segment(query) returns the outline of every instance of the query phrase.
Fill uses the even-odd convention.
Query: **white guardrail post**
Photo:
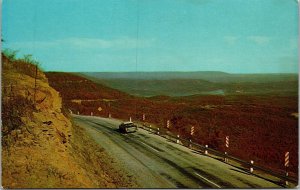
[[[259,166],[255,166],[258,170],[262,171],[277,177],[284,180],[287,187],[289,185],[289,181],[295,182],[296,184],[296,179],[292,178],[294,177],[289,177],[288,166],[289,168],[289,152],[285,152],[284,159],[284,164],[286,171],[285,170],[285,175],[283,175],[277,172],[277,173],[269,169]],[[229,136],[226,136],[225,141],[225,147],[226,149],[224,157],[224,161],[228,163],[229,159],[229,158],[234,160],[240,163],[246,164],[247,162],[249,165],[249,171],[252,175],[254,172],[254,161],[250,159],[250,165],[248,161],[245,161],[235,157],[229,156],[231,157],[228,156],[229,142]],[[174,143],[174,138],[176,139],[175,143],[179,144],[180,142],[180,135],[176,135],[176,137],[172,136],[174,135],[169,136],[167,132],[166,138],[170,138]],[[151,125],[150,124],[148,128],[145,124],[146,129],[158,135],[160,135],[160,128],[156,128],[157,130],[158,131],[153,130]],[[184,140],[184,142],[188,141],[189,143],[188,147],[192,150],[193,144],[197,147],[197,143],[191,141],[193,140],[191,139],[187,140]],[[208,156],[208,145],[206,144],[204,148],[204,154]],[[192,127],[190,133],[190,134],[193,138],[194,132],[194,127]],[[216,155],[221,154],[221,152],[212,150],[212,154],[218,153]],[[167,122],[167,129],[168,127],[169,129],[170,125],[169,119]],[[130,122],[132,120],[131,116],[130,118]],[[204,146],[198,145],[202,148]],[[110,113],[108,117],[111,117]],[[79,116],[79,111],[77,113]]]
[[[179,144],[179,137],[181,136],[177,135],[176,143]]]
[[[250,173],[253,173],[254,169],[253,171],[253,167],[254,161],[252,159],[250,162],[251,166],[250,167]]]
[[[224,162],[227,163],[228,163],[227,152],[225,152],[224,158]]]

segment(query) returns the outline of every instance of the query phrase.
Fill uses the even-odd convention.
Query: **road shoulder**
[[[109,156],[105,150],[97,143],[96,143],[94,139],[90,137],[89,132],[86,131],[86,129],[78,125],[73,124],[74,126],[73,138],[72,147],[72,152],[74,157],[83,168],[87,171],[87,175],[89,175],[89,178],[92,179],[97,186],[92,188],[102,188],[106,187],[111,188],[120,188],[125,187],[129,188],[136,187],[136,183],[134,179],[124,171],[122,169],[113,158]]]

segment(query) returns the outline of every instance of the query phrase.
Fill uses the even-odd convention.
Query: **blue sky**
[[[298,9],[296,0],[140,0],[3,0],[2,11],[2,35],[5,41],[2,47],[19,50],[19,55],[32,54],[41,64],[43,69],[47,71],[98,71],[102,72],[107,71],[221,71],[233,73],[275,73],[298,72]]]

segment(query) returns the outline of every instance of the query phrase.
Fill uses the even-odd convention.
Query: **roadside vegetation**
[[[18,51],[9,49],[6,49],[2,51],[2,65],[4,68],[2,69],[10,69],[21,73],[29,76],[36,79],[46,79],[44,74],[42,72],[39,67],[39,62],[33,58],[34,57],[30,54],[24,55],[23,57],[19,58],[17,58],[17,55]]]
[[[33,112],[37,111],[35,105],[35,101],[34,99],[36,94],[37,88],[35,83],[33,87],[33,94],[28,90],[26,94],[19,94],[18,92],[20,85],[17,80],[10,80],[7,78],[3,77],[2,84],[2,124],[3,122],[2,131],[2,143],[3,147],[9,146],[12,140],[8,135],[13,131],[20,129],[23,123],[21,119],[23,117],[27,117],[32,118]],[[1,56],[2,60],[2,73],[14,73],[23,74],[34,78],[36,84],[36,81],[36,80],[47,81],[45,76],[38,67],[38,62],[34,61],[31,55],[26,55],[22,58],[16,58],[17,51],[7,49],[2,52]]]

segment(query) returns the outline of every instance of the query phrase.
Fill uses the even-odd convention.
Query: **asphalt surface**
[[[76,124],[85,128],[88,133],[100,146],[106,150],[111,157],[113,157],[128,175],[134,178],[139,188],[280,188],[279,186],[271,182],[252,175],[244,171],[212,158],[194,151],[158,136],[150,132],[140,129],[136,133],[123,134],[118,131],[118,127],[121,121],[112,119],[88,116],[82,116],[74,115],[73,119]]]

